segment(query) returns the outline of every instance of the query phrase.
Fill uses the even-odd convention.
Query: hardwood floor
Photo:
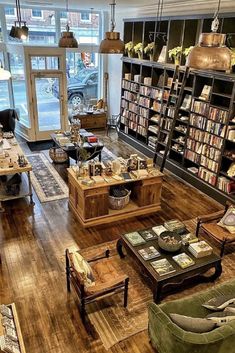
[[[81,322],[77,306],[77,299],[73,294],[68,296],[66,290],[64,263],[64,254],[65,248],[84,248],[107,241],[117,239],[121,232],[127,232],[161,223],[166,219],[177,218],[184,220],[209,212],[219,210],[222,206],[190,186],[180,181],[167,172],[164,178],[162,197],[162,211],[152,216],[129,220],[84,230],[68,209],[67,200],[63,200],[41,204],[34,194],[35,208],[30,207],[28,201],[24,199],[5,203],[6,212],[0,215],[0,249],[2,260],[0,267],[0,303],[6,303],[15,302],[17,308],[27,353],[82,353],[92,352],[105,353],[102,343],[96,334],[87,332]],[[108,352],[117,353],[149,353],[153,352],[148,340],[147,332],[142,332],[111,348]],[[105,138],[106,145],[114,154],[126,156],[135,151],[124,143],[116,140],[112,135],[112,140]],[[65,168],[59,166],[60,173],[66,178]]]

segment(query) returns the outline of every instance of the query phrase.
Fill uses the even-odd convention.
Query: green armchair
[[[148,329],[151,343],[158,353],[232,353],[235,345],[235,320],[225,325],[206,333],[193,333],[185,331],[172,322],[169,316],[170,313],[177,313],[183,315],[194,317],[203,317],[212,312],[201,306],[203,303],[215,296],[235,294],[235,280],[216,286],[212,289],[192,295],[188,297],[158,305],[154,303],[150,303],[148,307],[149,315],[149,322]]]

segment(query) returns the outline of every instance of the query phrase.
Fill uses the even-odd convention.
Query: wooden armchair
[[[235,233],[233,234],[231,233],[227,230],[216,224],[223,217],[227,210],[232,204],[230,202],[226,202],[226,204],[224,210],[218,211],[211,214],[200,216],[197,219],[196,236],[198,237],[200,229],[204,231],[209,237],[211,237],[220,244],[221,248],[220,253],[221,258],[224,254],[226,244],[227,245],[233,243],[235,243]]]
[[[124,274],[117,273],[114,267],[113,267],[109,258],[109,250],[106,250],[105,253],[100,256],[94,257],[86,260],[89,264],[92,270],[95,282],[92,286],[87,286],[86,283],[79,272],[78,272],[73,264],[72,255],[67,248],[66,251],[66,267],[67,289],[69,293],[71,290],[71,282],[79,298],[80,304],[80,308],[81,316],[83,323],[85,322],[86,310],[86,305],[100,298],[112,293],[115,294],[119,292],[124,292],[124,307],[127,307],[128,297],[128,288],[129,278]]]

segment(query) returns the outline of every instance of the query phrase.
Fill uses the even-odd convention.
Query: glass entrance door
[[[36,140],[45,139],[50,139],[50,134],[57,130],[66,130],[64,115],[65,108],[64,105],[64,100],[62,87],[62,82],[63,78],[61,74],[54,74],[44,73],[46,74],[32,73],[32,83],[33,101],[32,99],[35,122],[35,130]]]

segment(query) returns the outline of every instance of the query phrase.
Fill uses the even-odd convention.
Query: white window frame
[[[34,8],[36,9],[32,8],[31,11],[32,20],[33,19],[37,19],[42,20],[43,18],[43,10],[38,9]],[[33,11],[41,11],[41,16],[33,16]]]

